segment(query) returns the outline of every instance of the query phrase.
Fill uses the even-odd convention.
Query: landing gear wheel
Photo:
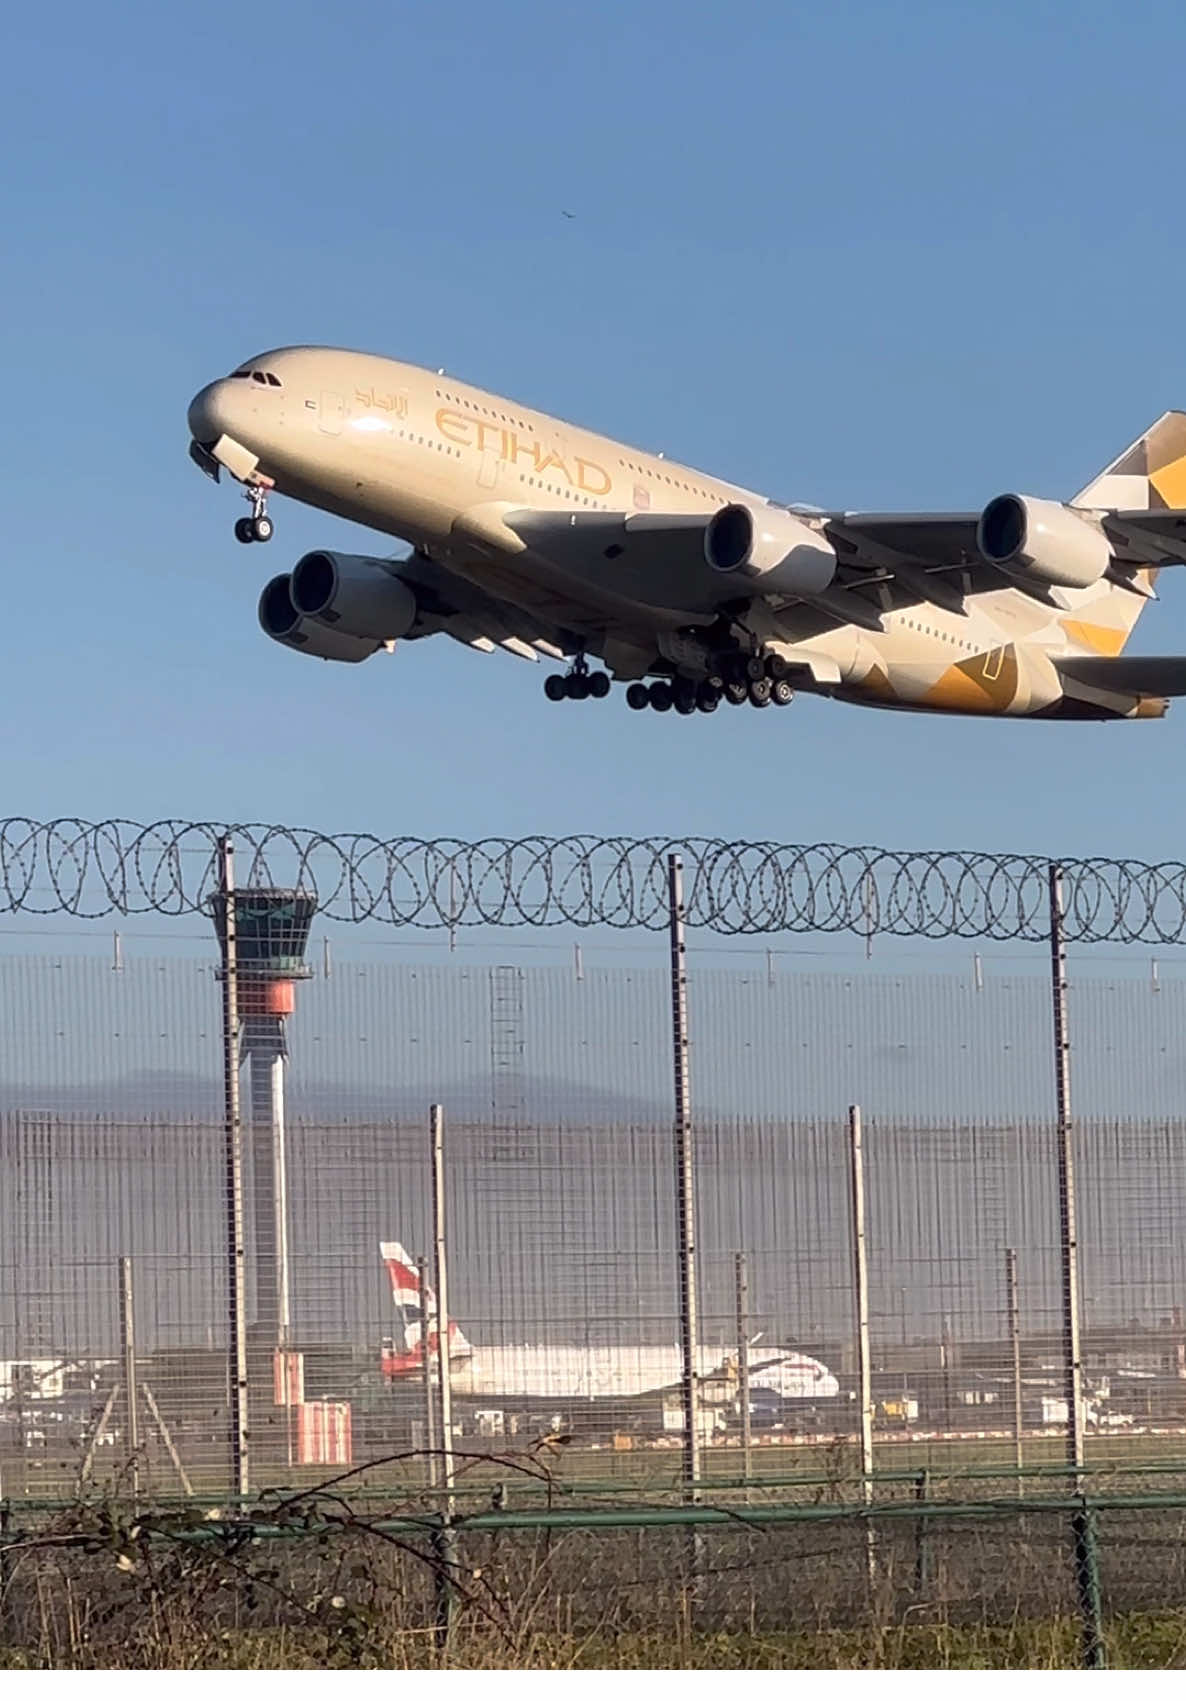
[[[777,678],[772,682],[771,691],[771,701],[778,706],[785,706],[793,700],[794,692],[786,678]]]
[[[564,700],[567,695],[567,681],[564,675],[558,674],[551,674],[546,677],[544,683],[544,691],[549,701],[556,702]]]
[[[591,693],[590,679],[588,675],[581,673],[571,673],[564,681],[566,695],[570,700],[579,701],[585,700]]]
[[[609,695],[611,687],[609,676],[605,672],[595,671],[588,675],[588,683],[589,695],[595,699],[602,700]]]
[[[766,666],[764,657],[753,655],[746,658],[744,662],[744,675],[750,682],[757,682],[763,680],[766,675]]]
[[[626,703],[631,710],[643,710],[650,706],[650,696],[647,685],[639,681],[635,681],[628,686],[626,692]]]
[[[265,514],[261,514],[247,523],[253,541],[265,543],[271,540],[274,532],[274,522]]]
[[[663,681],[655,681],[648,688],[649,703],[651,708],[660,712],[666,712],[671,709],[673,701],[672,687]]]
[[[768,679],[762,678],[751,681],[749,688],[749,701],[754,707],[763,708],[769,705],[771,699],[772,689],[771,683]]]
[[[746,703],[749,695],[748,682],[744,680],[730,679],[725,684],[724,693],[725,701],[734,706],[739,706]]]
[[[715,712],[719,705],[721,698],[721,691],[714,686],[703,682],[697,689],[696,706],[700,713],[710,713]]]
[[[768,678],[773,681],[785,680],[790,671],[790,666],[783,655],[772,653],[765,657],[765,671]]]
[[[697,697],[696,687],[691,681],[683,680],[678,680],[672,688],[673,705],[677,713],[684,715],[689,715],[695,712]]]
[[[234,527],[234,535],[239,542],[245,544],[255,541],[254,521],[245,516],[237,520]]]

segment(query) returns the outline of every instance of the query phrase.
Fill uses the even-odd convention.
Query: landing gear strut
[[[273,537],[274,525],[267,513],[267,492],[261,485],[250,485],[244,494],[252,507],[251,517],[245,516],[236,521],[234,529],[236,539],[242,543],[260,542],[265,544]]]
[[[544,683],[545,694],[550,701],[597,699],[603,699],[609,695],[611,684],[608,674],[599,670],[591,671],[583,655],[577,655],[568,674],[553,674],[546,677]]]

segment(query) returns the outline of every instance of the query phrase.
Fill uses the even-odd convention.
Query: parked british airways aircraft
[[[452,1318],[448,1326],[450,1378],[454,1393],[508,1401],[552,1401],[563,1399],[602,1403],[621,1403],[680,1389],[684,1361],[680,1346],[638,1345],[509,1344],[474,1348]],[[423,1383],[425,1345],[439,1364],[440,1347],[435,1296],[428,1285],[422,1290],[415,1261],[398,1242],[380,1242],[380,1254],[388,1270],[402,1336],[386,1338],[381,1349],[381,1374],[392,1383]],[[824,1364],[792,1348],[759,1346],[757,1336],[750,1343],[748,1374],[751,1389],[764,1389],[792,1402],[815,1404],[840,1398],[840,1382]],[[737,1356],[711,1346],[698,1347],[694,1371],[704,1405],[730,1404],[738,1398],[740,1369]]]
[[[378,356],[330,348],[290,347],[259,355],[200,391],[189,406],[190,457],[216,481],[223,470],[244,486],[252,508],[234,527],[240,542],[270,539],[269,495],[279,493],[406,542],[412,553],[393,559],[315,550],[266,585],[258,619],[269,637],[312,656],[355,663],[397,643],[443,633],[474,648],[566,664],[544,680],[550,700],[602,698],[622,679],[630,707],[709,713],[721,703],[788,703],[797,689],[873,706],[947,713],[1081,719],[1161,717],[1171,696],[1186,694],[1186,658],[1122,655],[1162,566],[1183,563],[1186,546],[1186,413],[1167,412],[1070,502],[1000,494],[979,513],[835,513],[781,502],[568,424],[445,375]]]

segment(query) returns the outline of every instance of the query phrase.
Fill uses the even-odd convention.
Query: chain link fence
[[[284,1345],[299,1402],[329,1408],[353,1463],[424,1440],[423,1368],[413,1361],[420,1316],[413,1275],[401,1291],[380,1248],[397,1244],[410,1264],[433,1251],[427,1103],[446,1107],[450,1282],[458,1440],[566,1428],[606,1473],[661,1478],[680,1443],[678,1242],[671,1127],[662,1110],[671,1050],[662,971],[355,965],[344,959],[304,989],[289,1024],[285,1140],[288,1327],[278,1341],[258,1205],[272,1209],[273,1119],[245,1128],[246,1293],[255,1456],[264,1477],[323,1462],[282,1397],[274,1351]],[[864,1102],[872,1376],[878,1464],[941,1469],[953,1449],[999,1462],[1057,1462],[1066,1412],[1061,1375],[1059,1202],[1050,1098],[1047,990],[1041,977],[906,976],[706,971],[691,974],[701,1389],[708,1473],[741,1476],[740,1366],[748,1358],[751,1471],[771,1457],[815,1460],[859,1431],[846,1102]],[[218,999],[209,964],[185,960],[0,958],[0,996],[12,1016],[12,1060],[0,1110],[0,1465],[4,1493],[50,1498],[127,1461],[126,1388],[94,1436],[113,1386],[126,1383],[121,1260],[129,1260],[142,1475],[160,1491],[226,1489],[228,1304]],[[1077,978],[1072,988],[1086,1420],[1092,1459],[1157,1456],[1186,1442],[1186,1159],[1176,1106],[1186,985],[1163,973],[1157,982]],[[738,1325],[738,1253],[744,1255],[743,1317]],[[1007,1253],[1017,1274],[1014,1328]]]

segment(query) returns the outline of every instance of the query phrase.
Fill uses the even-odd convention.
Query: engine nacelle
[[[836,574],[836,553],[825,537],[788,510],[771,507],[754,510],[743,504],[731,504],[716,512],[705,529],[704,551],[707,562],[714,570],[754,582],[754,590],[778,592],[790,596],[809,596],[827,589]]]
[[[302,616],[293,605],[289,575],[280,575],[268,582],[260,597],[258,608],[259,623],[265,633],[275,640],[304,653],[328,660],[359,662],[374,654],[380,647],[379,641],[356,636]]]
[[[1047,587],[1086,589],[1094,584],[1106,573],[1112,557],[1111,545],[1105,535],[1090,520],[1058,502],[1006,493],[994,499],[985,507],[977,526],[977,545],[983,557],[1009,575]]]
[[[328,551],[314,551],[300,558],[291,575],[291,596],[296,613],[363,638],[386,641],[402,638],[413,626],[417,613],[416,597],[410,587],[392,572],[390,564],[374,558],[344,555]]]

